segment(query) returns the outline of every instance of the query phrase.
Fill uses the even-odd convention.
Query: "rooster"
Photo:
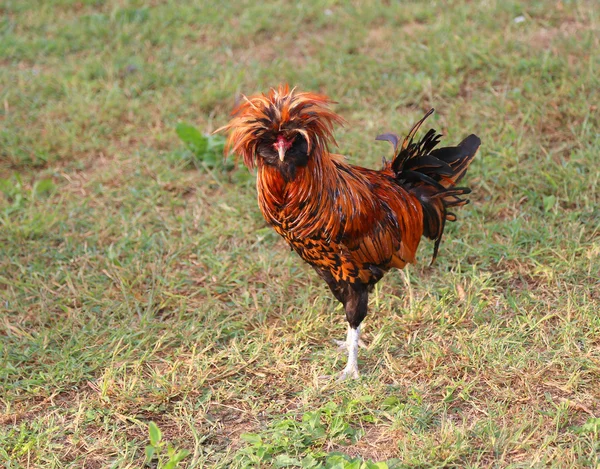
[[[447,209],[467,204],[467,200],[461,197],[471,192],[468,188],[456,186],[466,172],[480,144],[480,139],[474,135],[467,136],[458,146],[435,148],[442,137],[431,129],[418,141],[413,141],[416,132],[433,110],[429,111],[412,129],[402,143],[396,135],[388,133],[376,137],[392,144],[394,153],[392,161],[383,160],[383,168],[378,171],[348,164],[343,157],[329,151],[336,143],[333,133],[335,124],[343,124],[344,120],[330,109],[331,100],[324,95],[298,91],[283,85],[264,94],[247,97],[234,109],[230,122],[216,131],[228,131],[225,151],[238,154],[249,169],[257,168],[258,204],[265,219],[302,259],[312,266],[344,307],[348,326],[346,341],[342,343],[348,354],[348,362],[338,379],[358,378],[358,349],[360,341],[360,326],[367,313],[369,292],[390,268],[403,269],[406,264],[415,262],[415,255],[422,235],[434,241],[433,262],[437,256],[446,221],[454,221],[457,217]]]

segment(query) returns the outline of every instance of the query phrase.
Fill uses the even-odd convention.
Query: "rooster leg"
[[[324,279],[337,300],[341,302],[344,306],[348,323],[348,329],[347,336],[345,341],[334,340],[340,350],[348,350],[348,362],[346,367],[338,376],[338,382],[351,377],[355,379],[359,378],[358,365],[358,350],[359,346],[365,348],[367,347],[360,339],[360,324],[367,314],[368,296],[368,286],[360,283],[351,284],[344,281],[336,280],[330,271],[314,267],[318,274]]]
[[[358,379],[360,375],[358,369],[358,352],[360,337],[360,327],[355,328],[349,327],[348,331],[347,342],[346,342],[348,350],[348,361],[346,367],[340,374],[337,381],[342,381],[348,378]]]
[[[359,378],[358,365],[358,351],[360,340],[360,324],[367,315],[368,295],[367,286],[359,284],[349,285],[343,290],[344,294],[344,303],[349,327],[347,336],[346,345],[348,352],[348,361],[346,366],[339,376],[338,381],[344,380],[350,377],[355,379]]]

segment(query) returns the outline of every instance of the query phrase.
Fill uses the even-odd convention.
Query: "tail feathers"
[[[447,164],[451,168],[453,175],[449,178],[442,176],[440,182],[444,187],[449,188],[457,184],[463,178],[482,141],[476,135],[472,134],[467,137],[456,147],[446,147],[437,149],[432,151],[430,156],[439,160]]]
[[[432,108],[412,129],[400,146],[398,137],[393,134],[378,135],[377,140],[388,140],[394,147],[394,160],[390,163],[386,163],[385,167],[392,170],[398,183],[417,196],[423,208],[424,222],[423,235],[435,241],[432,263],[437,256],[446,221],[456,221],[456,215],[447,209],[451,207],[460,207],[469,201],[460,197],[470,193],[470,188],[455,186],[463,178],[481,143],[480,139],[473,134],[464,139],[458,146],[435,148],[441,139],[441,135],[431,128],[419,142],[413,142],[414,135],[426,119],[434,112]]]

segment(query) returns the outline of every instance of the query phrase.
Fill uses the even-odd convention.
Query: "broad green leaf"
[[[279,467],[300,466],[301,462],[297,459],[284,454],[279,454],[275,459],[275,467]]]
[[[361,461],[357,459],[358,460],[353,461],[349,461],[345,463],[344,469],[361,469]]]
[[[349,462],[346,456],[342,454],[338,453],[337,454],[333,454],[328,457],[324,466],[328,469],[346,469]]]
[[[150,422],[149,425],[149,431],[150,441],[152,446],[157,447],[159,444],[162,438],[162,432],[154,422]]]
[[[576,433],[596,433],[600,432],[600,418],[589,418],[583,425],[575,428]]]
[[[262,443],[262,439],[258,434],[250,433],[245,433],[241,434],[240,438],[250,444],[255,445],[259,445]]]
[[[149,462],[151,461],[154,455],[155,450],[154,446],[151,445],[147,445],[145,448],[146,461]]]
[[[388,467],[387,463],[383,462],[376,462],[378,463],[373,462],[365,461],[361,467],[360,469],[388,469]]]
[[[556,196],[552,195],[548,196],[543,197],[543,204],[544,212],[548,212],[555,206],[556,202]]]
[[[189,124],[179,123],[176,128],[176,132],[179,137],[197,157],[202,157],[206,152],[208,148],[208,138],[202,135],[199,130]]]
[[[180,450],[173,456],[172,460],[178,463],[180,462],[187,457],[190,453],[188,450],[182,449],[184,450]]]
[[[313,469],[321,466],[318,460],[313,457],[313,455],[309,454],[302,459],[301,463],[301,467],[304,469]]]

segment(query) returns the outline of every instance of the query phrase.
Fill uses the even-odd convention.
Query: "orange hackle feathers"
[[[285,84],[271,90],[266,94],[259,94],[248,97],[244,96],[242,101],[232,112],[232,118],[229,123],[214,132],[229,131],[225,151],[241,155],[246,166],[251,169],[257,164],[257,146],[262,137],[269,132],[281,133],[292,137],[296,133],[301,133],[308,143],[309,152],[320,153],[329,149],[330,144],[336,144],[333,134],[334,124],[342,124],[344,120],[328,108],[332,101],[324,95],[307,92],[299,92]]]

